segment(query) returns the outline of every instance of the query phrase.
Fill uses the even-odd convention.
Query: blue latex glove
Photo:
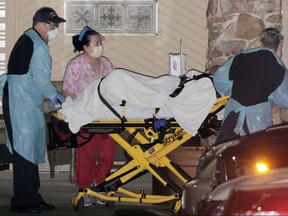
[[[56,97],[59,102],[64,103],[65,101],[65,97],[60,93],[58,91]]]
[[[57,103],[57,101],[61,102],[61,103],[65,102],[65,97],[60,93],[58,91],[55,97],[50,99],[50,106],[51,110],[55,109],[55,107]]]

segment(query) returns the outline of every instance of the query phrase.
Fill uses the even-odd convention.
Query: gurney
[[[83,198],[84,194],[88,194],[96,198],[107,201],[106,208],[113,208],[114,202],[151,203],[156,204],[170,201],[174,201],[174,212],[178,213],[181,207],[181,199],[182,187],[178,185],[167,176],[163,172],[160,168],[167,167],[173,174],[177,176],[184,185],[193,178],[176,164],[169,159],[167,155],[193,137],[194,135],[199,134],[204,138],[208,136],[216,133],[220,126],[216,114],[223,109],[227,101],[228,97],[219,97],[202,123],[196,132],[192,133],[187,131],[172,117],[159,118],[157,108],[154,108],[153,114],[150,118],[134,119],[130,118],[123,120],[123,114],[119,119],[98,120],[94,120],[80,127],[81,131],[91,134],[104,133],[109,134],[128,154],[129,158],[125,164],[107,177],[103,183],[94,187],[86,188],[72,199],[72,203],[75,211],[81,211],[84,207],[84,202]],[[146,194],[144,189],[138,193],[125,189],[123,186],[147,173],[148,171],[159,181],[165,186],[171,188],[175,193],[171,195],[160,195]],[[60,111],[53,114],[53,118],[60,122],[65,122],[65,118]],[[129,134],[129,136],[123,136],[124,132]]]

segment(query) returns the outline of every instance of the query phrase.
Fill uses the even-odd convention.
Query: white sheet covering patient
[[[101,94],[121,116],[123,107],[120,106],[122,100],[126,100],[126,111],[125,115],[126,119],[144,119],[153,117],[154,109],[156,107],[160,109],[156,116],[158,118],[166,118],[173,117],[183,129],[192,135],[196,134],[199,127],[208,114],[216,99],[216,95],[213,84],[209,78],[202,78],[198,80],[194,80],[186,83],[184,88],[179,95],[173,98],[169,96],[178,87],[180,80],[179,76],[165,75],[155,78],[136,73],[123,69],[115,69],[101,82],[100,87]],[[74,133],[78,132],[82,126],[89,123],[94,120],[109,120],[117,118],[105,104],[103,104],[98,95],[98,87],[100,79],[93,82],[89,85],[73,100],[67,96],[66,102],[62,104],[62,108],[59,111],[68,123],[70,130]],[[187,76],[192,76],[192,73],[188,73]]]

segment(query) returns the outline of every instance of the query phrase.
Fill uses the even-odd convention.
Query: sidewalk
[[[40,173],[41,185],[40,191],[44,200],[48,203],[54,204],[56,207],[55,211],[42,212],[41,215],[59,215],[63,216],[82,215],[110,216],[114,215],[119,216],[143,216],[167,216],[172,215],[171,206],[163,205],[144,204],[134,203],[124,203],[116,202],[113,210],[108,209],[104,206],[100,206],[85,208],[83,212],[75,212],[71,202],[72,197],[77,193],[77,187],[69,181],[69,172],[65,172],[61,172],[55,173],[55,179],[50,178],[49,172],[44,172]],[[9,213],[10,201],[13,191],[12,173],[9,171],[4,172],[0,172],[0,183],[1,187],[0,194],[0,215],[10,216],[11,215],[16,215]],[[124,188],[137,192],[139,191],[141,187],[144,187],[146,193],[152,193],[152,177],[150,173],[148,173],[141,177],[127,184]]]

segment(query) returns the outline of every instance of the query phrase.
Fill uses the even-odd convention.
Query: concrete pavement
[[[43,211],[40,215],[67,215],[71,216],[88,215],[110,216],[114,215],[119,216],[145,216],[167,216],[172,215],[171,206],[167,205],[139,204],[141,203],[125,203],[115,202],[115,205],[113,209],[108,209],[104,206],[99,205],[95,207],[84,208],[83,212],[75,212],[71,202],[72,197],[77,193],[77,187],[69,181],[69,172],[65,171],[62,171],[55,174],[55,179],[50,178],[49,172],[40,172],[41,184],[41,189],[40,191],[45,201],[55,205],[56,209],[52,211]],[[10,216],[11,215],[18,215],[9,213],[10,201],[13,191],[12,171],[5,171],[0,173],[0,215]],[[124,188],[137,192],[139,191],[141,187],[144,187],[147,194],[152,193],[152,177],[150,173],[148,173],[143,176],[127,184]]]

